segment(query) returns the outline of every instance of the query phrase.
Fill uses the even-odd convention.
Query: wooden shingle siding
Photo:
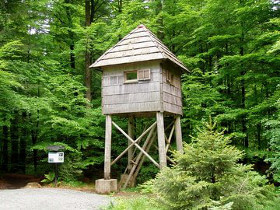
[[[103,103],[104,105],[109,104],[119,104],[134,103],[149,102],[160,101],[160,96],[159,91],[155,91],[157,92],[149,92],[148,94],[145,92],[124,94],[114,95],[110,95],[103,97]]]
[[[119,45],[117,49],[112,49],[111,52],[118,52],[125,51],[133,49],[138,49],[152,47],[156,47],[156,44],[153,42],[149,41],[145,41],[145,42],[136,43],[132,43],[121,45]]]
[[[163,75],[162,73],[163,81],[163,98],[162,96],[163,103],[163,107],[164,111],[172,113],[180,114],[181,116],[182,112],[182,100],[181,85],[180,74],[173,70],[170,70],[173,68],[170,66],[166,66],[163,70]],[[170,81],[167,80],[167,74],[171,74],[173,79]]]
[[[117,95],[135,93],[144,93],[155,92],[159,92],[160,90],[160,84],[157,82],[151,83],[150,81],[147,86],[147,82],[144,81],[136,85],[135,84],[135,83],[128,84],[115,86],[108,86],[103,88],[103,97],[109,95]]]
[[[159,101],[157,102],[153,102],[135,103],[130,103],[118,105],[119,104],[103,105],[103,114],[113,114],[128,113],[147,112],[153,112],[160,111],[158,108],[160,107],[160,103]]]
[[[158,111],[161,109],[160,102],[160,83],[161,79],[159,62],[155,61],[150,61],[145,63],[129,65],[120,65],[112,67],[109,67],[103,70],[103,76],[102,83],[103,87],[102,92],[102,99],[103,113],[106,114],[127,113],[132,112],[141,112]],[[130,83],[124,83],[124,72],[136,70],[147,70],[148,68],[150,71],[150,79],[146,80],[140,80],[136,82]],[[112,85],[111,78],[119,82]]]

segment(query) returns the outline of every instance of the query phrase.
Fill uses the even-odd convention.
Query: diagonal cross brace
[[[136,140],[135,141],[127,134],[126,133],[126,132],[121,129],[116,123],[112,121],[112,123],[126,138],[132,142],[132,144],[130,146],[134,145],[146,156],[159,168],[160,167],[158,163],[144,150],[137,144],[137,141],[140,137]],[[153,128],[157,123],[156,122],[146,130],[143,134],[149,129],[149,130]],[[126,150],[127,150],[130,148],[128,147]],[[141,138],[144,136],[140,135],[142,136]],[[115,160],[114,162],[116,162]]]

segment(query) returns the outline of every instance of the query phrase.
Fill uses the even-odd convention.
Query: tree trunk
[[[257,126],[257,133],[258,147],[259,151],[261,148],[261,123],[258,123]]]
[[[2,129],[3,129],[3,135],[2,142],[3,140],[2,155],[2,160],[1,171],[6,172],[8,171],[8,159],[9,155],[8,150],[8,133],[9,131],[7,126],[5,124]]]
[[[85,84],[87,89],[86,92],[86,97],[90,102],[91,100],[91,71],[89,67],[91,63],[90,56],[89,44],[87,43],[86,42],[85,57]],[[90,26],[91,22],[91,1],[89,0],[85,0],[85,27]]]
[[[18,118],[18,114],[16,111],[14,114],[14,118],[11,123],[10,136],[11,134],[11,172],[17,172],[18,168],[19,158],[19,137]]]
[[[163,40],[164,36],[164,29],[163,18],[162,16],[158,19],[159,29],[157,35],[160,40]],[[157,0],[157,2],[156,15],[158,15],[161,11],[162,13],[163,7],[163,0]]]
[[[72,19],[71,12],[69,9],[69,7],[66,7],[65,9],[67,17],[68,22],[68,26],[70,29],[68,29],[68,34],[70,42],[69,44],[70,54],[70,67],[73,69],[75,69],[75,56],[74,51],[75,47],[74,40],[74,35],[73,31],[71,31],[71,28],[73,28],[73,23]],[[65,3],[69,4],[71,3],[70,0],[65,0]]]
[[[246,95],[245,82],[243,78],[245,74],[246,73],[244,69],[242,69],[241,72],[241,108],[245,110],[246,106],[245,105]],[[248,148],[249,146],[248,134],[247,129],[247,123],[246,116],[247,115],[243,116],[241,122],[242,128],[242,132],[246,135],[244,138],[244,144],[245,148]],[[244,26],[243,22],[240,22],[241,28],[240,49],[240,55],[243,56],[244,54],[244,40],[245,36],[244,31]],[[239,2],[242,7],[244,4],[244,0],[240,0]],[[243,68],[244,68],[245,67],[240,67]]]
[[[27,116],[27,115],[26,111],[25,113],[24,111],[22,114],[22,127],[20,141],[20,147],[19,152],[20,150],[19,159],[19,167],[20,171],[24,173],[25,175],[26,165],[26,148],[28,136]]]

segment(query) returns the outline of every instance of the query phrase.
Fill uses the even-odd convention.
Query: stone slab
[[[107,180],[103,179],[99,179],[95,181],[95,189],[97,193],[102,194],[107,194],[113,192],[117,192],[118,190],[117,183],[117,179],[111,179]]]

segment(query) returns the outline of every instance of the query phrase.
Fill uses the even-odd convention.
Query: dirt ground
[[[39,184],[42,179],[42,178],[35,177],[31,175],[15,174],[6,174],[0,177],[0,190],[3,189],[19,189],[24,188],[26,187],[28,183],[37,183]],[[94,183],[88,183],[88,184],[82,187],[74,187],[63,185],[59,185],[58,188],[63,189],[75,190],[85,192],[91,193],[95,193],[94,187]],[[116,197],[124,197],[131,198],[129,197],[139,196],[139,193],[135,192],[123,191],[119,191],[121,192],[111,194],[111,196]],[[42,187],[53,188],[55,187],[51,185],[42,186]],[[37,188],[36,184],[34,187],[31,185],[27,187],[29,188]]]
[[[25,187],[28,184],[26,183],[35,182],[40,182],[40,178],[36,178],[36,177],[30,175],[14,174],[6,174],[0,177],[0,189],[17,189]]]

